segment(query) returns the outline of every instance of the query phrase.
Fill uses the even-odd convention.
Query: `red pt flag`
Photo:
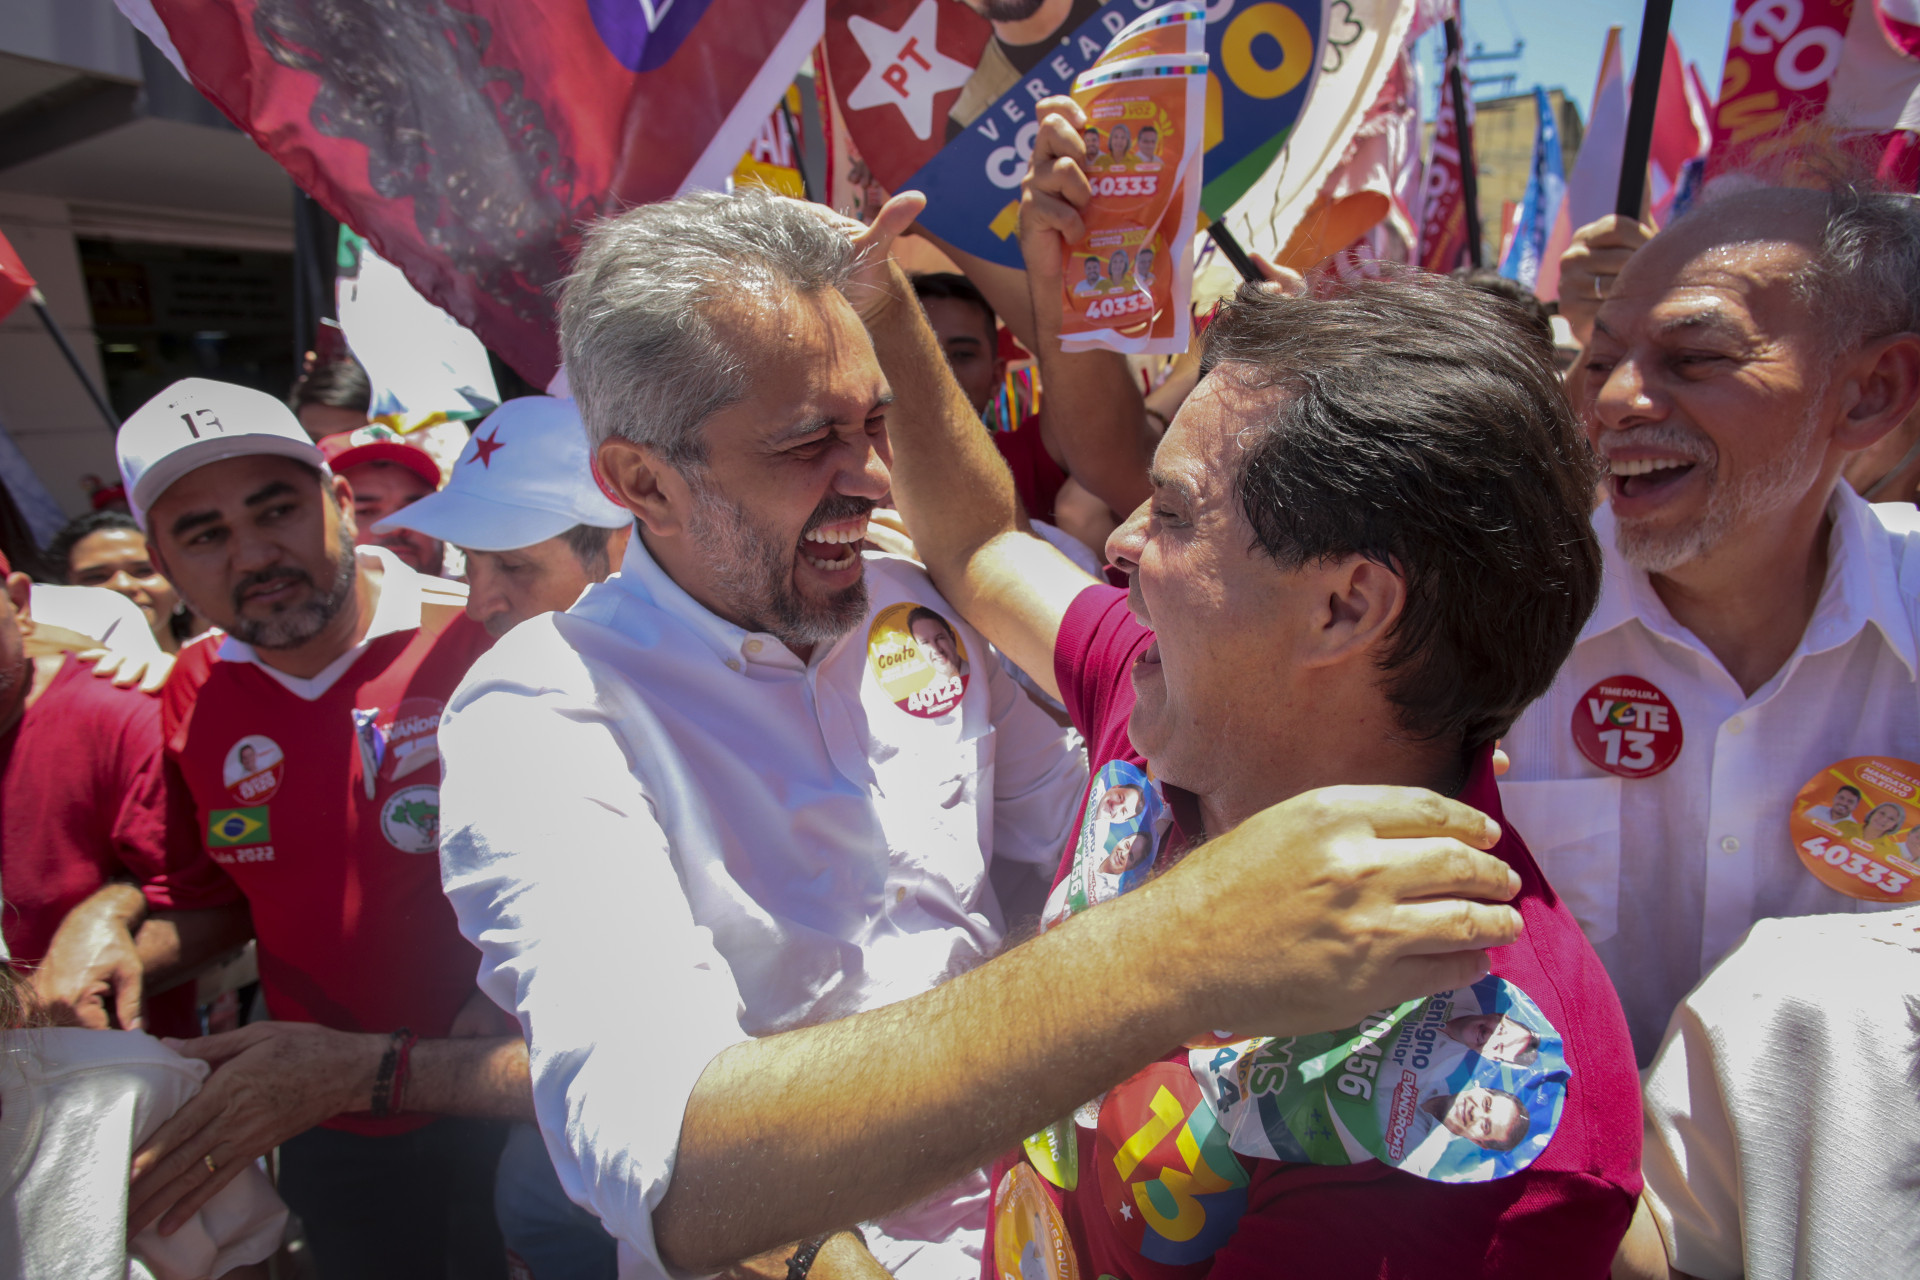
[[[1452,89],[1452,72],[1460,56],[1455,50],[1448,55],[1430,155],[1422,183],[1422,205],[1419,232],[1419,265],[1428,272],[1447,273],[1464,263],[1467,253],[1467,227],[1457,110]]]
[[[131,17],[150,5],[196,86],[336,216],[360,233],[425,296],[445,309],[529,379],[544,386],[558,366],[551,291],[568,268],[582,223],[606,213],[697,187],[720,188],[821,35],[825,0],[222,0],[118,0]]]

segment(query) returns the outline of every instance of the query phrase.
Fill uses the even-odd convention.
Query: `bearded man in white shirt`
[[[1468,807],[1410,788],[1351,788],[1302,796],[1257,815],[1087,923],[1061,927],[989,961],[1005,933],[994,881],[1055,866],[1086,788],[1084,753],[1007,678],[997,658],[910,560],[859,550],[869,512],[890,489],[887,413],[944,414],[960,393],[888,245],[922,207],[918,196],[896,196],[868,228],[831,225],[822,211],[753,191],[639,207],[590,231],[561,305],[562,346],[605,489],[640,522],[618,577],[590,588],[571,609],[516,626],[455,694],[444,728],[443,877],[464,933],[482,950],[481,987],[519,1016],[530,1043],[536,1110],[563,1186],[620,1240],[622,1276],[712,1271],[785,1242],[771,1274],[852,1273],[874,1265],[853,1236],[824,1229],[864,1220],[873,1256],[904,1277],[976,1276],[988,1159],[1207,1027],[1332,1030],[1372,1008],[1459,985],[1486,971],[1483,951],[1517,937],[1513,873],[1485,853],[1500,832]],[[938,614],[955,641],[958,677],[937,673],[911,630],[917,610]],[[1152,980],[1114,990],[1110,958],[1122,949],[1163,958]],[[1234,973],[1191,937],[1200,918],[1237,939]]]
[[[1920,761],[1920,554],[1912,505],[1871,507],[1839,480],[1843,463],[1896,428],[1920,400],[1920,205],[1911,197],[1842,186],[1829,190],[1751,190],[1706,203],[1637,250],[1598,311],[1583,382],[1575,382],[1590,440],[1611,470],[1596,524],[1609,553],[1602,599],[1551,692],[1523,715],[1505,741],[1514,764],[1501,793],[1547,874],[1593,940],[1621,995],[1642,1066],[1652,1060],[1675,1006],[1758,919],[1874,909],[1897,898],[1864,879],[1841,890],[1803,864],[1788,822],[1804,785],[1831,796],[1832,767],[1857,756]]]

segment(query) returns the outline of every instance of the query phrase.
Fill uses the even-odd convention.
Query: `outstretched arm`
[[[1518,876],[1475,848],[1490,848],[1498,832],[1483,815],[1430,793],[1400,788],[1340,788],[1297,796],[1199,849],[1169,873],[921,996],[832,1023],[731,1046],[708,1063],[685,1107],[673,1180],[651,1218],[660,1256],[677,1269],[709,1272],[743,1255],[891,1211],[954,1180],[1186,1040],[1216,1026],[1247,1034],[1296,1034],[1348,1025],[1370,1009],[1475,981],[1487,968],[1479,949],[1517,936],[1517,912],[1458,898],[1506,900],[1518,890]],[[1113,955],[1154,956],[1155,983],[1113,982]],[[1222,936],[1238,940],[1231,956],[1217,949]],[[1099,992],[1099,999],[1073,999],[1067,992]]]

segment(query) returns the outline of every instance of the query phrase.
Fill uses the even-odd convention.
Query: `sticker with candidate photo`
[[[1069,872],[1049,898],[1042,925],[1051,926],[1073,914],[1129,891],[1150,879],[1170,825],[1169,811],[1157,787],[1136,764],[1116,759],[1099,768],[1090,782],[1088,799]]]
[[[1650,682],[1629,674],[1598,681],[1574,706],[1571,729],[1575,745],[1590,762],[1606,772],[1631,780],[1652,777],[1668,769],[1683,747],[1683,732],[1679,713],[1664,693]]]
[[[1425,1179],[1452,1183],[1488,1181],[1523,1171],[1546,1149],[1561,1119],[1570,1077],[1560,1036],[1533,1001],[1513,984],[1492,975],[1471,986],[1378,1012],[1345,1031],[1250,1041],[1189,1052],[1189,1067],[1229,1132],[1232,1149],[1245,1155],[1293,1162],[1340,1166],[1376,1159]]]
[[[228,752],[223,763],[222,780],[236,804],[248,806],[262,804],[273,797],[284,780],[284,752],[271,738],[256,734],[241,737]]]
[[[960,703],[969,682],[969,661],[964,642],[955,626],[943,614],[923,605],[899,602],[878,612],[869,629],[868,657],[872,673],[889,699],[909,714],[930,719],[946,715]]]
[[[1908,902],[1920,900],[1920,765],[1897,757],[1852,757],[1828,766],[1803,786],[1793,801],[1789,819],[1790,837],[1804,865],[1819,881],[1853,898],[1875,902]]]
[[[1039,1176],[1025,1163],[1016,1163],[1003,1177],[993,1196],[995,1271],[1002,1280],[1079,1280],[1077,1261],[1065,1224]]]

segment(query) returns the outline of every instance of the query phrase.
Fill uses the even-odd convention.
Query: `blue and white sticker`
[[[1472,986],[1380,1011],[1350,1029],[1307,1036],[1251,1040],[1189,1051],[1189,1068],[1229,1132],[1229,1146],[1241,1155],[1336,1166],[1376,1159],[1425,1179],[1455,1184],[1507,1177],[1528,1167],[1547,1146],[1560,1123],[1571,1073],[1558,1032],[1522,989],[1491,975]]]

